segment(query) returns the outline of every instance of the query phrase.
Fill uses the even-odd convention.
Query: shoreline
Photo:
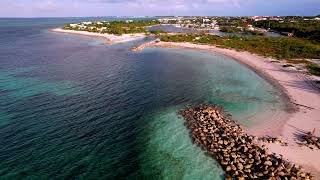
[[[320,177],[320,150],[318,149],[311,150],[309,147],[301,146],[296,142],[300,142],[299,137],[302,134],[310,131],[314,128],[317,128],[318,132],[317,136],[319,136],[320,120],[320,99],[319,90],[312,86],[305,80],[311,78],[296,70],[285,68],[279,63],[275,63],[276,60],[264,57],[247,52],[242,52],[231,49],[220,48],[215,46],[186,43],[162,42],[155,42],[135,48],[140,51],[148,47],[181,48],[185,48],[202,50],[214,53],[218,53],[232,58],[250,68],[277,88],[282,92],[281,96],[288,100],[288,111],[283,112],[281,119],[284,118],[283,124],[272,124],[270,133],[262,127],[258,127],[255,132],[249,132],[255,135],[274,135],[281,136],[288,144],[288,146],[282,146],[279,144],[266,144],[270,151],[282,155],[290,161],[303,166],[305,168],[311,171],[318,177]],[[273,131],[273,128],[280,130]]]
[[[96,33],[92,32],[84,31],[66,30],[61,28],[56,28],[48,30],[52,32],[64,33],[80,35],[88,36],[93,37],[105,38],[107,41],[104,43],[107,44],[121,43],[125,42],[132,41],[140,39],[145,38],[145,34],[141,33],[133,34],[125,34],[121,35],[107,34]]]

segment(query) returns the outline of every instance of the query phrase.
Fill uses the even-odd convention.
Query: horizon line
[[[0,16],[0,18],[6,18],[10,19],[21,18],[29,19],[27,18],[90,18],[109,17],[131,17],[135,18],[144,17],[250,17],[254,16],[265,17],[271,17],[275,16],[280,17],[315,17],[320,16],[320,14],[318,15],[156,15],[150,16],[152,15],[136,16],[126,15],[122,16],[118,16],[114,15],[115,16],[110,15],[102,16],[15,16]]]

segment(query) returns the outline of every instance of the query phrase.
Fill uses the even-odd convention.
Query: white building
[[[82,24],[87,25],[89,25],[93,23],[91,22],[82,22]]]
[[[78,24],[69,24],[71,25],[69,26],[74,28],[78,26]]]
[[[246,29],[248,29],[250,31],[254,31],[256,29],[252,26],[254,25],[248,24],[246,25]]]
[[[210,19],[202,19],[203,23],[210,22]]]

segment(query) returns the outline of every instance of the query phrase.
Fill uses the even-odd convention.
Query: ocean
[[[101,39],[47,31],[51,28],[62,26],[67,23],[97,20],[117,20],[117,18],[100,18],[50,18],[28,19],[0,19],[0,179],[207,179],[224,179],[223,172],[217,162],[192,143],[183,121],[177,114],[178,110],[188,105],[207,103],[222,105],[240,123],[248,128],[253,128],[267,119],[259,118],[260,114],[285,108],[279,91],[267,81],[245,66],[230,58],[222,55],[187,49],[148,48],[139,53],[130,52],[130,48],[149,40],[145,39],[132,42],[108,45]]]

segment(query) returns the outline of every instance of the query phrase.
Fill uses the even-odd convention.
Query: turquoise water
[[[0,75],[0,89],[4,89],[8,91],[7,96],[1,98],[8,98],[17,100],[25,98],[34,96],[38,94],[47,93],[51,93],[57,95],[68,95],[70,96],[79,94],[81,91],[80,89],[76,89],[71,81],[62,81],[55,83],[50,82],[46,82],[42,80],[35,77],[18,77],[22,73],[26,73],[32,69],[29,68],[19,68],[12,71],[1,70]]]
[[[242,124],[249,128],[264,123],[265,119],[259,118],[260,114],[271,111],[284,109],[284,102],[277,90],[265,80],[246,67],[225,56],[187,49],[150,48],[140,53],[129,52],[131,47],[144,42],[145,40],[112,45],[104,45],[102,40],[89,37],[48,32],[49,28],[60,26],[68,22],[82,21],[79,19],[68,19],[0,19],[0,111],[0,179],[223,179],[223,172],[215,161],[192,143],[187,130],[183,124],[183,120],[176,115],[177,111],[187,105],[203,103],[212,103],[222,105]]]
[[[150,177],[158,174],[158,179],[223,179],[223,172],[215,161],[204,153],[200,148],[193,144],[189,136],[189,132],[184,126],[183,121],[177,117],[176,113],[179,109],[179,107],[171,107],[154,114],[145,120],[149,122],[141,136],[141,140],[145,145],[143,153],[141,153],[140,162],[143,170],[142,172],[145,176]],[[146,134],[148,138],[146,142]]]

